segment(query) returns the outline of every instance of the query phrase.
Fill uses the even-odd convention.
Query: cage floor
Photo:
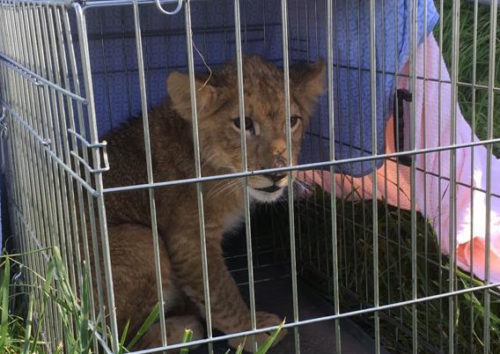
[[[274,313],[293,320],[293,300],[291,282],[291,278],[282,276],[283,269],[278,266],[256,268],[255,274],[256,284],[255,283],[256,305],[257,309]],[[334,325],[333,321],[325,321],[299,327],[300,352],[305,354],[314,353],[320,354],[325,353],[335,353],[335,346]],[[342,319],[340,323],[341,327],[341,337],[342,353],[352,353],[361,354],[374,352],[374,340],[359,327],[349,319]],[[333,307],[306,285],[299,282],[298,293],[299,314],[301,320],[310,319],[325,316],[333,313]],[[295,352],[294,336],[293,329],[289,329],[286,337],[267,353],[272,354],[290,354]],[[228,347],[227,342],[221,341],[214,344],[214,354],[226,353]],[[205,345],[189,352],[195,354],[204,354],[209,352]],[[241,291],[248,301],[248,285],[240,285]],[[388,353],[382,348],[381,353]],[[236,273],[235,278],[239,278]]]

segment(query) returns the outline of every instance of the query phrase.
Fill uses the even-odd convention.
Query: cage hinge
[[[0,116],[0,138],[4,139],[7,138],[8,134],[8,129],[6,117],[6,108],[4,107],[2,107],[2,112]]]
[[[107,142],[105,141],[100,142],[96,143],[89,143],[86,138],[81,135],[72,129],[68,129],[68,133],[74,136],[84,146],[82,147],[90,150],[89,158],[85,159],[80,156],[77,151],[70,151],[71,155],[77,160],[77,162],[81,163],[88,172],[93,173],[100,173],[108,171],[110,169],[109,164],[107,150]],[[94,162],[97,166],[93,166]],[[96,150],[96,153],[92,152]]]

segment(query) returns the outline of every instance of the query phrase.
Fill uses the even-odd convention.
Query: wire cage
[[[148,281],[155,284],[156,292],[135,294],[159,305],[157,341],[140,353],[172,351],[189,346],[191,352],[226,352],[228,340],[239,341],[277,328],[257,324],[258,311],[265,310],[286,318],[287,335],[270,350],[277,353],[378,352],[496,352],[500,349],[499,286],[490,275],[491,221],[489,217],[495,197],[493,155],[499,151],[498,117],[497,0],[482,6],[481,1],[383,0],[359,1],[337,0],[86,0],[0,0],[0,55],[1,157],[12,236],[26,269],[34,269],[41,277],[23,271],[24,283],[40,285],[49,271],[53,245],[59,247],[71,290],[82,300],[87,285],[91,287],[88,325],[94,351],[119,352],[122,327],[116,303],[117,283],[110,229],[116,226],[109,218],[113,195],[144,195],[148,218],[139,222],[150,231],[135,247],[150,247],[153,267]],[[212,71],[233,59],[238,92],[239,126],[245,126],[245,60],[246,54],[257,54],[282,69],[287,164],[253,169],[247,164],[248,135],[240,128],[241,170],[218,175],[204,174],[197,113],[192,115],[193,175],[159,181],[155,175],[150,111],[167,97],[165,81],[170,72],[179,71],[189,73],[190,113],[200,104],[194,73],[203,72],[210,78]],[[162,209],[161,192],[186,185],[195,187],[198,210],[193,214],[201,255],[197,270],[203,277],[203,297],[198,313],[204,327],[202,336],[184,344],[167,342],[171,294],[161,286],[166,262],[157,211]],[[246,330],[219,332],[214,324],[218,304],[211,302],[210,263],[206,252],[211,243],[204,185],[215,182],[229,183],[240,180],[243,199],[241,225],[228,231],[224,241],[224,260],[248,305],[249,322]],[[486,218],[483,282],[459,270],[455,235],[458,220],[465,217],[456,196],[462,188],[485,195],[484,202],[476,213]],[[305,66],[321,58],[325,64],[325,86],[303,140],[299,162],[292,164],[292,94],[293,64]],[[129,183],[124,175],[120,185],[106,185],[106,177],[114,172],[113,158],[120,152],[109,137],[133,118],[141,123],[142,182]],[[63,319],[55,301],[42,308],[43,291],[33,288],[35,320],[44,310],[47,314],[37,323],[49,352],[68,347],[67,338],[81,330],[72,319]],[[275,204],[254,205],[248,183],[252,175],[285,174],[290,186]],[[477,147],[485,148],[485,186],[473,183],[474,162],[460,168],[472,171],[466,182],[457,173],[462,151],[472,151]],[[432,49],[424,38],[432,32],[447,61],[436,64],[424,60]],[[456,130],[460,106],[471,123],[472,136],[460,137]],[[425,144],[428,130],[447,137],[436,145]],[[427,199],[426,188],[439,190],[438,205]],[[438,65],[438,77],[426,77],[426,66]],[[391,202],[387,192],[394,183],[398,192],[397,203]],[[387,134],[394,132],[396,143],[393,150],[387,150]],[[395,164],[397,176],[387,174],[387,160]],[[310,180],[291,173],[315,170]],[[440,220],[429,220],[427,208],[435,210]],[[440,93],[436,98],[426,92],[430,84]],[[470,70],[459,70],[470,53]],[[435,114],[428,127],[419,118]],[[440,118],[445,108],[451,118],[447,124]],[[403,188],[403,171],[407,171],[409,183]],[[452,96],[440,97],[444,86]],[[392,128],[388,128],[388,116],[393,116]],[[420,177],[425,190],[416,188]],[[429,166],[438,163],[440,174]],[[451,206],[442,213],[441,203]],[[490,20],[484,27],[478,19]],[[132,257],[129,267],[137,268]]]

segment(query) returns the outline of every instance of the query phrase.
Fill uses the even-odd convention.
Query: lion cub
[[[284,79],[282,70],[254,55],[244,59],[245,126],[240,126],[236,66],[233,61],[215,72],[208,82],[203,78],[197,78],[196,86],[202,176],[208,176],[241,171],[242,166],[240,140],[241,129],[246,133],[248,169],[254,170],[288,165],[286,148]],[[166,300],[167,318],[167,339],[169,344],[180,342],[184,328],[194,329],[195,338],[203,338],[202,319],[205,315],[205,304],[196,184],[183,184],[154,190],[155,196],[160,246],[162,285]],[[117,315],[120,328],[130,319],[132,326],[141,324],[157,301],[157,297],[148,190],[106,194],[106,207]],[[225,334],[250,330],[250,312],[224,262],[221,245],[224,231],[240,220],[243,210],[243,178],[202,183],[212,326]],[[149,112],[154,181],[170,181],[195,177],[190,91],[188,75],[173,71],[168,77],[167,86],[170,98]],[[111,170],[104,175],[104,186],[109,187],[147,183],[142,120],[135,120],[104,137],[108,141]],[[315,102],[323,91],[324,67],[321,63],[290,68],[291,126],[293,159],[292,164],[296,164],[301,142]],[[252,202],[273,202],[281,196],[288,182],[286,172],[248,177],[249,193]],[[161,346],[160,326],[156,323],[145,336],[139,347]],[[257,312],[257,328],[278,325],[282,320],[276,315]],[[268,333],[255,336],[259,343],[266,340]],[[252,350],[252,340],[246,340],[246,350]],[[229,345],[236,346],[243,338],[235,338]]]

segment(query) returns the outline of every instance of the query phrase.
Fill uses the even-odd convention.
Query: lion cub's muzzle
[[[287,178],[287,174],[285,173],[272,173],[270,174],[265,174],[264,176],[269,179],[272,183],[272,185],[264,188],[258,188],[258,190],[269,193],[272,193],[277,191],[282,188],[287,183],[283,180]]]
[[[284,189],[288,184],[288,173],[284,172],[276,172],[274,173],[269,173],[258,176],[254,181],[250,191],[252,196],[257,200],[263,202],[271,202],[277,200],[281,196]],[[280,153],[273,156],[272,162],[269,167],[261,166],[261,169],[274,168],[281,168],[287,166],[287,160]]]
[[[266,177],[272,182],[274,186],[278,186],[282,187],[287,184],[283,180],[287,177],[287,173],[285,172],[274,172],[276,173],[271,173],[263,175]],[[279,168],[286,167],[287,165],[287,159],[282,156],[281,154],[278,154],[273,156],[273,161],[271,167],[272,168]]]

